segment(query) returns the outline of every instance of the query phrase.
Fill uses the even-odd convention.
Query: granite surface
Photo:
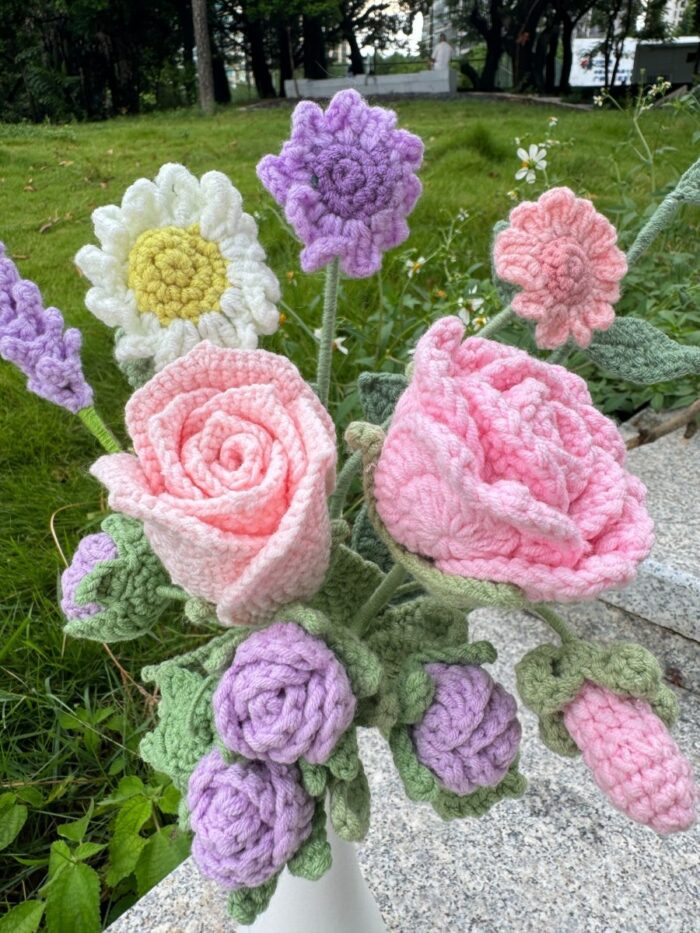
[[[641,565],[636,580],[621,592],[610,591],[602,596],[606,601],[700,642],[700,431],[687,440],[681,430],[629,451],[628,467],[645,482],[648,492],[648,506],[656,524],[656,542],[650,558]]]
[[[539,931],[556,933],[693,933],[700,928],[700,829],[664,839],[630,821],[609,806],[595,786],[582,760],[561,759],[540,745],[533,717],[521,710],[524,729],[521,768],[530,781],[524,798],[499,804],[481,820],[443,823],[428,806],[411,804],[405,797],[384,742],[374,733],[361,736],[361,748],[372,791],[372,821],[368,838],[359,848],[360,865],[374,893],[390,933],[425,933]],[[236,927],[225,915],[225,897],[201,878],[189,859],[110,928],[110,933],[229,933]],[[633,637],[656,653],[666,643],[666,661],[685,673],[687,685],[699,688],[697,645],[599,603],[565,611],[577,632],[595,637]],[[521,613],[481,610],[473,614],[472,638],[490,638],[501,652],[493,673],[513,691],[513,666],[526,650],[545,640],[556,640],[541,622]],[[674,734],[700,774],[700,694],[680,688],[681,717]],[[310,903],[308,933],[334,933],[316,928]]]

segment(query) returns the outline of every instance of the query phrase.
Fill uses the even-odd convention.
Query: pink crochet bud
[[[695,822],[698,793],[690,764],[682,754],[663,723],[653,712],[647,701],[620,695],[587,681],[577,696],[564,710],[564,724],[578,746],[598,785],[614,805],[632,819],[649,826],[661,835],[687,829]]]

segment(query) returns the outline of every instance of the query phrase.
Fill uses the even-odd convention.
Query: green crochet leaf
[[[117,547],[117,558],[101,562],[79,582],[74,598],[78,605],[97,603],[103,607],[102,611],[86,618],[67,621],[63,630],[72,637],[89,639],[108,643],[128,640],[138,637],[151,630],[169,603],[169,599],[158,590],[169,583],[169,576],[149,545],[140,522],[119,514],[113,514],[104,519],[101,525],[102,530],[111,536]]]
[[[392,415],[398,400],[409,384],[408,378],[404,374],[364,372],[359,376],[357,385],[359,398],[365,418],[371,423],[380,425]]]
[[[315,797],[321,797],[325,792],[328,780],[328,770],[322,765],[313,764],[302,758],[297,762],[301,772],[302,782],[305,789],[310,796]]]
[[[291,874],[313,881],[319,880],[331,866],[332,862],[331,847],[327,840],[325,805],[322,800],[317,800],[314,814],[311,833],[294,856],[288,861],[287,866]]]
[[[231,893],[228,903],[228,910],[233,919],[244,925],[251,925],[257,917],[266,910],[276,889],[279,876],[279,872],[263,884],[254,888],[242,888]]]
[[[384,574],[375,564],[368,561],[343,543],[344,539],[349,536],[349,528],[343,520],[335,520],[333,524],[333,545],[329,567],[321,589],[308,603],[311,607],[325,614],[338,626],[343,628],[348,627],[361,607],[382,581]]]
[[[589,358],[601,368],[622,379],[642,384],[652,384],[692,374],[700,374],[700,347],[681,345],[644,320],[632,317],[618,317],[608,331],[596,333],[586,353]]]
[[[144,680],[156,682],[161,694],[158,710],[159,725],[142,739],[139,750],[142,758],[153,768],[168,775],[177,789],[185,795],[189,778],[197,763],[212,748],[216,736],[213,722],[212,697],[216,684],[216,676],[205,677],[185,668],[173,664],[162,665],[158,668],[146,668],[143,672]]]
[[[680,200],[692,204],[700,205],[700,159],[698,159],[683,175],[679,181],[674,192]]]
[[[356,729],[351,727],[340,739],[333,752],[326,763],[326,766],[333,777],[341,781],[352,781],[356,776],[361,766],[357,741]]]
[[[444,820],[481,816],[502,799],[522,796],[527,785],[525,778],[519,773],[517,757],[499,784],[493,787],[482,787],[467,795],[461,796],[442,787],[437,777],[418,760],[409,731],[410,727],[400,725],[392,729],[389,741],[394,761],[409,799],[415,802],[429,802],[437,814]]]
[[[355,698],[361,699],[377,692],[381,681],[382,673],[381,663],[374,653],[351,631],[336,624],[320,611],[298,604],[283,608],[276,616],[276,621],[289,621],[297,623],[310,634],[323,640],[329,646],[342,662],[347,672]]]
[[[395,562],[402,565],[425,590],[437,597],[448,607],[458,609],[470,609],[480,606],[499,606],[507,608],[520,608],[527,602],[520,589],[512,585],[461,577],[439,571],[431,561],[409,551],[392,538],[378,515],[374,494],[373,474],[380,455],[385,435],[381,427],[356,421],[348,427],[345,437],[349,447],[354,450],[362,450],[364,466],[363,477],[366,503],[369,517],[379,538],[386,546]]]
[[[663,682],[663,675],[657,659],[641,645],[623,642],[605,644],[586,642],[576,639],[558,646],[550,644],[541,645],[526,654],[516,665],[516,681],[518,692],[524,704],[538,716],[540,736],[545,745],[556,753],[573,757],[580,752],[564,725],[563,710],[579,693],[585,681],[590,681],[621,695],[627,695],[646,700],[660,719],[670,728],[679,713],[674,693]]]
[[[371,795],[366,775],[361,763],[357,774],[353,780],[348,782],[338,781],[332,781],[330,789],[330,816],[333,827],[338,835],[343,839],[349,842],[358,842],[364,840],[369,828]]]
[[[351,544],[353,549],[362,557],[378,566],[385,574],[393,567],[394,562],[386,546],[379,538],[369,518],[367,506],[363,505],[357,515],[353,524]]]

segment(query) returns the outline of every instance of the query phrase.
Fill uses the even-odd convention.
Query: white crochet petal
[[[228,319],[220,313],[211,313],[201,317],[198,323],[201,338],[210,341],[218,346],[232,348],[257,348],[257,335],[251,321],[250,316],[240,315],[234,319]]]
[[[122,200],[122,212],[125,223],[134,239],[146,230],[167,225],[167,213],[163,199],[157,186],[149,180],[143,178],[138,180],[126,190]]]
[[[85,299],[86,306],[93,315],[109,327],[121,327],[129,332],[136,325],[138,318],[138,313],[132,293],[124,289],[117,291],[100,287],[94,287],[88,290]]]
[[[116,205],[108,205],[96,208],[91,215],[95,233],[101,244],[104,251],[112,255],[120,261],[126,261],[133,243],[133,239],[125,222],[121,209]]]
[[[202,208],[200,220],[200,233],[208,240],[219,241],[236,233],[242,213],[242,199],[240,194],[224,173],[211,171],[205,174],[201,180],[202,202]]]
[[[125,283],[126,273],[124,262],[92,245],[81,247],[75,257],[75,262],[79,269],[90,281],[94,285],[99,287],[114,286]]]
[[[156,373],[170,362],[188,353],[201,339],[197,326],[190,320],[177,319],[166,327],[162,328],[154,348],[154,366]]]
[[[169,222],[176,226],[188,227],[198,222],[202,204],[202,197],[200,183],[184,166],[176,163],[169,163],[161,167],[155,180],[155,184],[159,189]]]
[[[122,335],[117,342],[115,346],[115,356],[118,362],[124,362],[142,359],[147,359],[152,357],[156,348],[158,340],[158,335],[150,333],[132,333]]]

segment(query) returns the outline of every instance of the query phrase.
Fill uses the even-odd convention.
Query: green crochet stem
[[[632,265],[650,245],[659,233],[668,225],[683,202],[679,195],[676,187],[664,198],[650,219],[641,230],[627,253],[628,266]]]
[[[556,348],[547,358],[546,363],[564,365],[570,351],[570,348],[568,342]]]
[[[531,606],[527,607],[528,611],[537,616],[549,625],[556,633],[560,638],[563,644],[574,642],[578,640],[576,635],[570,630],[562,618],[553,610],[543,604],[536,604]]]
[[[477,336],[482,337],[491,337],[499,330],[508,324],[514,317],[514,313],[509,307],[500,312],[494,317],[482,328],[478,331]]]
[[[114,453],[121,452],[122,448],[116,438],[93,406],[89,406],[78,411],[78,416],[83,423],[108,453]]]
[[[339,275],[339,260],[336,256],[327,267],[324,298],[324,303],[316,382],[318,395],[323,405],[327,407],[328,403],[331,369],[331,362],[336,318]]]
[[[383,607],[387,604],[398,588],[404,581],[407,575],[403,567],[399,563],[395,565],[365,603],[352,621],[351,627],[361,639],[368,632],[371,622]]]
[[[337,480],[335,489],[330,499],[329,507],[331,519],[336,519],[341,517],[343,512],[346,496],[354,478],[360,471],[362,467],[362,455],[361,451],[355,451],[348,459],[342,468]]]

